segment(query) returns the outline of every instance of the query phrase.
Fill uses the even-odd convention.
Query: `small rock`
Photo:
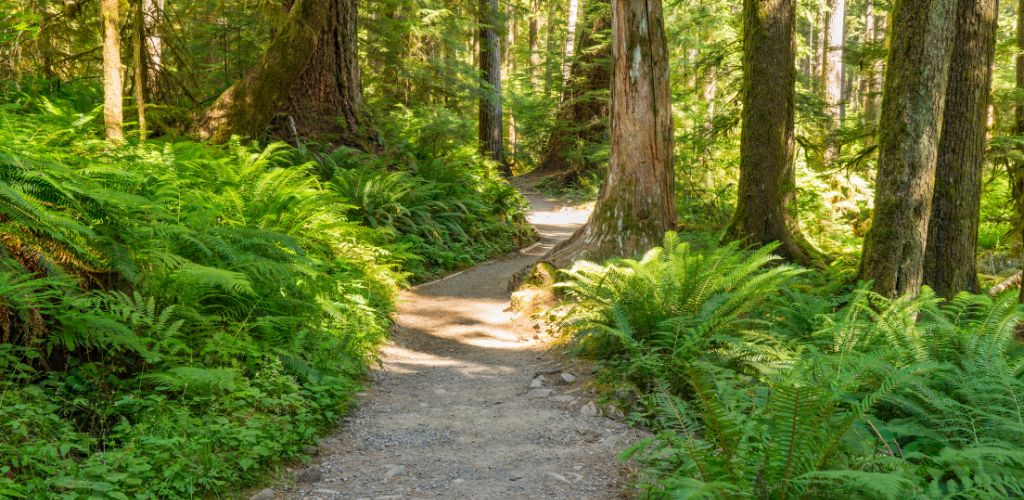
[[[530,386],[531,389],[535,389],[543,387],[543,386],[545,382],[545,378],[541,375],[542,376],[538,376],[531,381]]]
[[[275,497],[275,492],[272,488],[267,488],[260,491],[254,495],[250,497],[250,500],[273,500]]]
[[[606,416],[614,420],[621,421],[625,421],[625,415],[623,411],[616,406],[612,405],[608,405],[603,407],[602,408],[602,413]]]
[[[574,383],[577,379],[577,377],[571,373],[567,372],[563,372],[562,374],[561,372],[560,378],[564,383],[569,384]]]
[[[595,417],[601,415],[601,411],[592,401],[587,403],[587,404],[580,408],[580,412],[583,416],[590,417]]]
[[[528,392],[527,396],[531,398],[539,399],[546,398],[554,392],[553,389],[533,389]]]
[[[392,465],[388,466],[387,470],[384,475],[383,482],[386,483],[395,477],[401,475],[405,473],[405,467],[401,465]]]
[[[319,449],[317,446],[309,445],[304,445],[302,448],[303,452],[308,455],[314,456],[319,454]]]
[[[296,481],[300,483],[312,483],[319,482],[322,478],[322,474],[319,468],[308,468],[300,470],[296,474]]]

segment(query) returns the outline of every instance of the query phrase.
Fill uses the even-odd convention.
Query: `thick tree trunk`
[[[612,133],[609,171],[589,221],[566,242],[552,250],[545,260],[559,267],[565,267],[578,259],[601,260],[617,256],[633,256],[661,243],[665,232],[674,228],[676,221],[673,163],[673,134],[668,57],[661,0],[612,0],[612,46],[613,64],[611,129]]]
[[[497,29],[500,24],[500,13],[498,0],[480,0],[480,26],[479,66],[481,79],[483,84],[479,106],[479,140],[482,153],[497,162],[502,173],[507,176],[511,176],[511,171],[507,163],[504,142],[502,108],[501,53],[500,39]]]
[[[563,54],[562,67],[562,77],[563,85],[567,84],[572,74],[573,62],[573,58],[575,54],[578,20],[581,8],[581,0],[569,0],[568,11],[567,33],[565,47]]]
[[[608,0],[590,0],[585,9],[584,22],[587,27],[580,35],[579,54],[573,63],[572,78],[565,87],[557,115],[557,122],[548,141],[546,151],[537,168],[533,171],[534,175],[561,175],[568,181],[577,174],[598,167],[574,157],[573,153],[582,145],[598,144],[607,140],[609,105],[606,92],[611,83],[611,46],[605,37],[611,28]]]
[[[951,298],[963,291],[980,292],[977,276],[976,259],[989,98],[992,84],[992,65],[994,58],[997,27],[997,0],[959,0],[956,32],[949,72],[942,132],[939,144],[933,201],[924,264],[924,283],[932,287],[939,296]]]
[[[808,265],[819,265],[817,254],[800,234],[793,212],[795,189],[795,174],[793,162],[794,135],[795,49],[795,0],[744,0],[744,74],[742,92],[743,101],[739,182],[737,208],[726,238],[761,245],[777,241],[781,244],[777,252],[786,259]]]
[[[268,49],[261,64],[232,86],[197,120],[195,131],[198,137],[215,142],[224,142],[233,134],[260,137],[272,131],[283,137],[290,137],[295,133],[305,137],[315,137],[365,149],[372,148],[376,137],[371,125],[362,95],[361,78],[357,57],[356,0],[298,0],[293,6],[286,26]],[[278,113],[282,119],[275,123]]]
[[[123,93],[122,70],[120,47],[120,25],[119,0],[101,0],[101,14],[103,30],[103,46],[102,50],[103,60],[104,114],[105,133],[108,140],[117,142],[123,140]]]
[[[822,64],[823,97],[825,102],[829,119],[823,151],[823,167],[830,167],[839,154],[840,145],[837,140],[836,131],[841,124],[841,118],[844,114],[843,105],[843,79],[844,69],[843,56],[845,45],[845,24],[846,0],[828,0],[825,15],[825,26],[823,32],[823,43],[824,49]]]
[[[874,290],[885,296],[892,297],[918,293],[923,279],[923,265],[933,193],[937,153],[942,124],[956,14],[956,2],[949,0],[897,0],[894,5],[891,46],[884,87],[880,127],[878,173],[876,179],[875,207],[871,229],[866,237],[860,268],[860,278],[874,282]]]

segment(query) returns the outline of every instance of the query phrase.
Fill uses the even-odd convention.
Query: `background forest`
[[[147,0],[0,0],[0,497],[176,497],[230,493],[286,459],[294,459],[343,413],[389,327],[397,290],[521,247],[536,237],[525,219],[526,203],[504,177],[530,174],[547,191],[582,201],[597,200],[614,159],[613,100],[613,7],[620,0],[286,0],[282,2]],[[1018,340],[1024,189],[1024,4],[991,0],[665,0],[658,3],[667,68],[668,101],[670,166],[673,218],[642,251],[554,255],[564,302],[549,315],[583,355],[598,359],[604,395],[656,434],[626,453],[641,460],[639,491],[648,496],[818,497],[827,491],[871,498],[1024,496],[1024,362]],[[757,198],[740,172],[754,130],[779,134],[777,198]],[[756,233],[742,215],[778,207],[784,231]],[[916,274],[885,260],[885,244],[912,246],[917,235]],[[944,111],[910,99],[916,93],[946,100]],[[938,153],[942,128],[963,140]],[[880,150],[906,154],[903,163],[880,161]],[[885,166],[921,167],[922,176]]]

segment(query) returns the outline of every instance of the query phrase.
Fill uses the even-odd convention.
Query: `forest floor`
[[[519,252],[405,292],[401,298],[392,339],[381,349],[381,362],[373,374],[374,381],[336,433],[320,441],[319,455],[275,491],[263,490],[253,498],[617,498],[624,495],[628,467],[615,456],[637,439],[636,432],[617,420],[600,416],[586,388],[587,369],[568,365],[551,349],[550,338],[538,334],[531,319],[511,310],[507,284],[511,275],[533,262],[587,221],[588,210],[564,206],[535,192],[529,179],[515,181],[531,204],[530,221],[541,234],[540,242]]]

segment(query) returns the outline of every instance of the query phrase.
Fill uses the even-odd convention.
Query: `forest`
[[[207,0],[0,0],[0,498],[789,498],[1024,498],[1024,0]],[[552,459],[518,446],[530,443],[561,451]]]

